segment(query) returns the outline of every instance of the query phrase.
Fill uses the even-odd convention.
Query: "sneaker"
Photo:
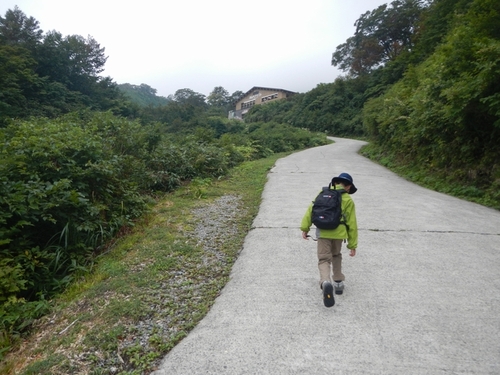
[[[335,294],[339,295],[343,294],[344,286],[344,282],[342,281],[335,281],[333,284],[333,286],[335,290]]]
[[[324,281],[322,285],[323,295],[324,305],[327,307],[332,307],[335,303],[334,294],[334,290],[333,286],[330,282],[326,281]]]

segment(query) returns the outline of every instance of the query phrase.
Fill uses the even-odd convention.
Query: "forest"
[[[196,179],[219,178],[241,162],[267,157],[273,153],[290,152],[327,143],[325,135],[362,138],[370,141],[363,153],[389,167],[399,169],[418,181],[431,184],[438,190],[444,180],[449,192],[498,209],[500,201],[500,4],[497,0],[396,0],[364,13],[355,21],[356,33],[338,47],[332,46],[332,60],[327,62],[345,73],[330,83],[323,83],[308,92],[295,95],[289,99],[254,106],[242,121],[228,119],[227,115],[243,92],[228,93],[223,87],[215,87],[208,97],[185,87],[166,98],[156,95],[156,90],[147,84],[116,84],[111,77],[101,77],[106,60],[105,49],[93,38],[42,31],[37,20],[16,7],[0,17],[0,354],[9,348],[8,337],[24,331],[43,313],[38,302],[47,300],[64,290],[76,274],[90,270],[94,260],[110,240],[129,227],[155,203],[155,197]]]

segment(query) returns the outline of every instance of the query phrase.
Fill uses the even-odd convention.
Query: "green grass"
[[[52,302],[52,312],[36,323],[30,336],[6,356],[0,367],[0,374],[58,374],[77,373],[100,374],[141,374],[150,372],[171,349],[205,316],[228,279],[231,268],[241,249],[245,238],[257,213],[268,172],[281,155],[246,163],[233,170],[229,176],[218,181],[197,180],[173,193],[159,198],[152,210],[132,231],[119,239],[106,254],[102,255],[91,273],[82,277]],[[208,252],[193,235],[199,219],[194,212],[200,207],[209,207],[222,196],[235,196],[238,207],[231,221],[232,234],[210,237],[216,248]]]

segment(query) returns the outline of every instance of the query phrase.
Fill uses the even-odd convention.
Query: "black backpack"
[[[330,185],[327,187],[323,187],[322,191],[316,198],[313,203],[312,214],[312,222],[318,229],[335,229],[341,224],[346,224],[341,209],[342,194],[346,191],[342,189],[336,190],[330,190],[331,185]]]

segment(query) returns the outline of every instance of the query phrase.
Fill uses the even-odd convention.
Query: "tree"
[[[109,109],[117,98],[121,95],[115,83],[108,77],[104,78],[98,75],[103,71],[107,58],[104,54],[105,49],[100,47],[99,43],[90,36],[84,38],[78,35],[64,36],[56,31],[50,31],[44,38],[38,49],[37,56],[38,63],[36,71],[40,76],[61,84],[70,92],[76,92],[81,96],[75,100],[95,109]]]
[[[33,91],[39,78],[34,74],[33,69],[35,62],[30,56],[26,49],[13,46],[3,45],[0,44],[0,127],[7,118],[20,117],[28,110],[28,101],[26,97],[28,93]]]
[[[427,9],[423,12],[420,27],[420,32],[418,36],[418,41],[413,52],[412,63],[417,63],[421,62],[431,55],[435,49],[443,40],[453,26],[454,18],[456,14],[463,14],[474,0],[434,0]]]
[[[86,39],[79,35],[72,35],[65,37],[63,47],[69,60],[72,74],[79,75],[86,75],[94,77],[98,76],[103,71],[107,58],[104,54],[105,48],[101,48],[99,43],[94,38],[89,35]]]
[[[5,124],[6,118],[20,118],[34,116],[56,117],[61,114],[86,107],[96,110],[105,110],[112,109],[116,112],[127,113],[126,107],[128,104],[110,77],[101,77],[107,58],[104,53],[105,51],[93,37],[89,36],[87,38],[77,35],[64,36],[55,30],[44,35],[35,18],[26,16],[17,6],[14,10],[8,10],[4,17],[0,17],[0,125]]]
[[[50,31],[44,38],[38,50],[37,57],[38,62],[37,73],[42,77],[47,76],[52,80],[68,85],[70,89],[77,90],[82,80],[94,79],[103,71],[107,58],[104,54],[105,49],[100,47],[96,40],[90,36],[86,39],[78,35],[74,35],[63,37],[61,33],[54,31]]]
[[[165,105],[170,101],[166,98],[161,96],[156,96],[157,90],[144,83],[140,85],[135,85],[127,83],[118,85],[118,88],[133,102],[141,106],[156,106]]]
[[[34,48],[39,44],[42,38],[43,31],[39,27],[39,22],[32,17],[27,17],[17,6],[12,10],[8,10],[5,15],[5,18],[0,16],[0,42],[4,44],[24,47],[33,52]]]
[[[242,97],[243,97],[244,93],[243,91],[237,90],[231,95],[229,99],[230,101],[231,106],[234,106],[238,100]]]
[[[230,99],[229,92],[226,90],[221,86],[218,86],[213,89],[213,91],[208,95],[207,99],[207,103],[211,106],[221,108],[225,108],[229,103]]]
[[[176,91],[173,98],[177,103],[182,104],[191,105],[197,107],[206,107],[205,95],[195,92],[190,89],[186,88],[184,89],[180,89]]]
[[[235,103],[245,94],[241,91],[235,91],[231,96],[223,87],[219,86],[213,89],[213,91],[209,94],[207,102],[212,109],[213,114],[216,114],[216,112],[223,116],[227,116],[228,112],[234,109]]]
[[[415,44],[414,37],[417,31],[420,15],[427,5],[426,0],[394,0],[390,7],[386,4],[380,6],[374,10],[365,13],[355,22],[356,30],[355,35],[349,38],[345,43],[338,46],[332,56],[332,65],[337,66],[342,70],[356,76],[367,73],[383,65],[389,61],[393,61],[405,51],[411,51]]]

